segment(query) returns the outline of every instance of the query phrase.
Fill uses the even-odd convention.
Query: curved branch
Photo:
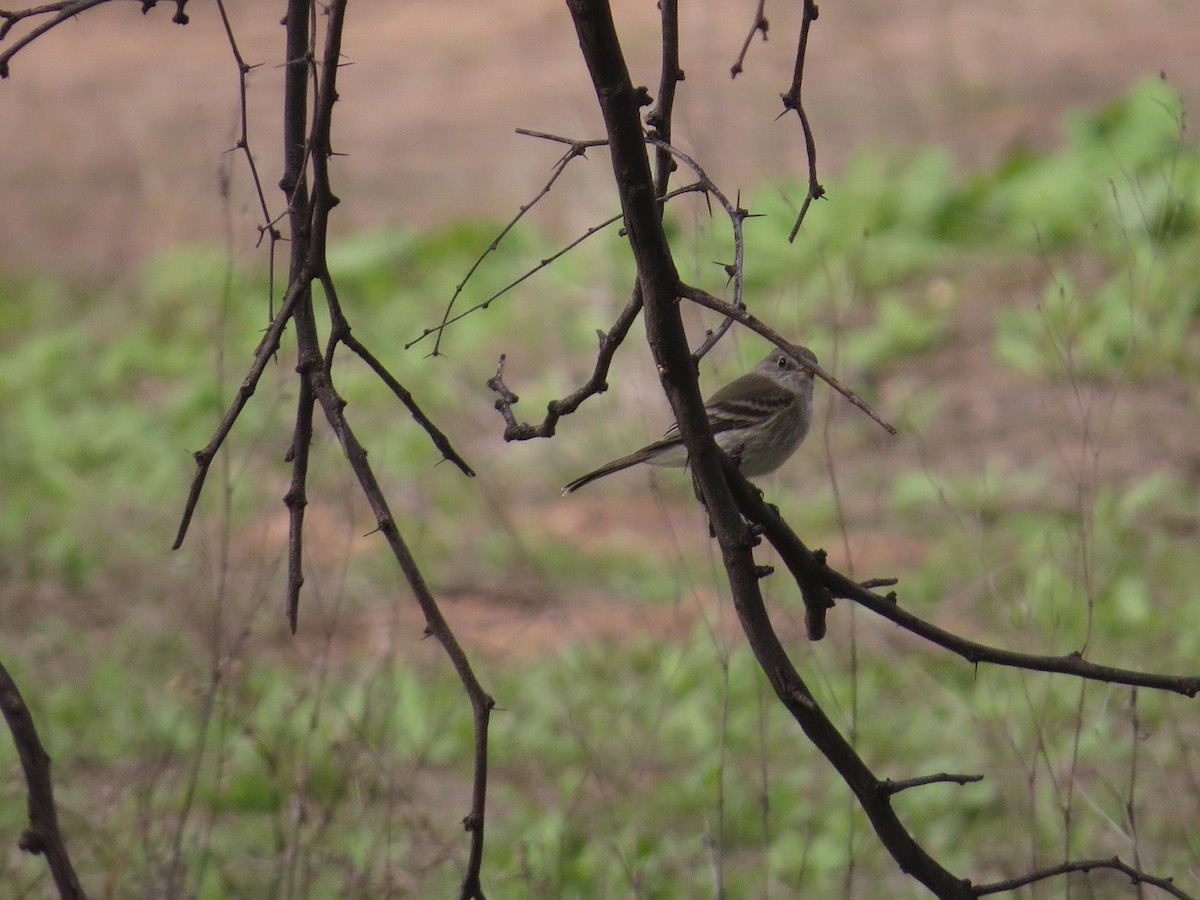
[[[1033,883],[1075,872],[1087,873],[1094,869],[1103,868],[1115,870],[1129,877],[1134,884],[1148,884],[1182,900],[1192,900],[1192,896],[1176,887],[1171,878],[1155,877],[1130,866],[1114,856],[1108,859],[1091,859],[1065,862],[1003,881],[977,885],[972,890],[972,896],[979,897],[999,893],[1005,893]]]
[[[28,811],[30,827],[20,836],[20,849],[33,854],[44,854],[60,896],[66,900],[85,900],[86,896],[75,872],[59,827],[51,777],[51,760],[40,740],[31,715],[16,684],[5,667],[0,662],[0,706],[9,728],[21,762],[28,792]]]
[[[546,416],[538,426],[517,422],[511,407],[519,401],[519,397],[508,388],[503,379],[505,356],[500,357],[496,373],[487,383],[488,387],[499,395],[494,407],[501,413],[506,425],[504,436],[505,441],[524,440],[554,436],[559,419],[574,412],[590,397],[607,390],[607,375],[614,356],[643,307],[640,286],[635,286],[629,300],[608,333],[598,331],[599,349],[592,373],[586,382],[568,396],[549,402]]]
[[[920,618],[899,606],[894,593],[884,597],[865,589],[847,577],[827,567],[824,582],[834,596],[852,600],[911,632],[960,656],[972,664],[984,663],[1027,670],[1069,675],[1090,680],[1172,692],[1192,698],[1200,692],[1200,676],[1174,676],[1102,665],[1087,661],[1079,651],[1053,657],[1007,650],[979,643],[949,632]]]
[[[795,110],[800,121],[805,143],[808,172],[808,190],[788,239],[794,241],[812,202],[825,196],[825,188],[818,182],[815,139],[802,100],[802,87],[809,35],[812,23],[818,18],[819,10],[814,0],[804,0],[802,21],[799,36],[792,83],[788,91],[780,95],[785,111]]]
[[[6,37],[13,26],[23,19],[41,15],[55,14],[51,18],[35,27],[16,41],[6,50],[0,53],[0,79],[9,77],[9,61],[21,50],[55,27],[89,9],[112,1],[110,0],[63,0],[63,1],[17,11],[0,11],[0,18],[4,18],[4,24],[0,28],[0,40]]]
[[[650,144],[680,160],[694,172],[705,192],[716,198],[730,219],[734,241],[734,262],[726,268],[733,280],[733,297],[732,306],[737,309],[745,309],[744,294],[744,247],[743,224],[749,213],[737,205],[731,203],[698,163],[689,155],[665,142],[651,136],[646,139]],[[693,354],[693,358],[699,360],[715,343],[717,339],[709,339]],[[726,321],[718,331],[718,335],[725,332],[734,319],[727,315]]]
[[[849,599],[913,633],[976,664],[983,663],[1073,676],[1090,680],[1168,691],[1194,698],[1200,691],[1200,676],[1173,676],[1101,665],[1085,660],[1079,652],[1056,657],[1010,651],[969,640],[930,623],[899,606],[894,592],[883,597],[826,565],[823,551],[811,551],[793,532],[776,509],[763,501],[760,493],[737,471],[728,468],[726,472],[743,515],[760,526],[804,591],[817,584],[832,598]]]

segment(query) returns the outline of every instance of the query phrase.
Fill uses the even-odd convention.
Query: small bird
[[[754,476],[770,473],[783,464],[798,448],[808,433],[813,415],[813,377],[811,372],[776,347],[752,370],[720,389],[706,401],[705,409],[714,438],[721,449],[738,460],[743,475]],[[564,496],[599,478],[641,463],[679,468],[687,465],[687,453],[676,423],[660,439],[627,456],[616,459],[568,483],[561,492]],[[807,348],[796,346],[792,350],[798,358],[817,366],[817,358]]]

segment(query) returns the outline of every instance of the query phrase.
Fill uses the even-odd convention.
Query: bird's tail
[[[604,476],[620,471],[638,464],[646,460],[646,456],[639,452],[610,462],[568,483],[562,490],[562,495],[565,496],[577,490],[587,484]]]
[[[659,459],[665,455],[664,451],[674,450],[681,444],[677,438],[657,441],[629,455],[612,461],[568,483],[562,490],[562,495],[565,496],[591,482],[600,478],[644,462],[655,464],[680,464]]]

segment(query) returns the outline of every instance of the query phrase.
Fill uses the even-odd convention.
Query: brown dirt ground
[[[171,25],[169,3],[141,16],[139,3],[112,3],[64,24],[19,53],[0,89],[0,194],[0,270],[47,269],[86,277],[127,275],[163,248],[185,241],[225,242],[230,217],[236,245],[252,246],[255,206],[241,161],[222,154],[237,139],[237,72],[213,4],[191,5],[188,27]],[[806,90],[824,172],[836,172],[854,147],[866,143],[945,144],[964,166],[989,163],[1016,145],[1043,147],[1054,143],[1063,110],[1108,99],[1136,78],[1165,71],[1193,110],[1200,100],[1200,5],[1184,0],[957,3],[941,0],[888,4],[859,0],[824,4],[812,35]],[[443,0],[359,0],[348,15],[337,129],[336,189],[344,201],[333,222],[342,233],[389,224],[433,225],[466,215],[506,216],[533,193],[555,155],[554,149],[514,135],[518,126],[589,138],[600,131],[567,9],[557,0],[510,0],[482,14],[476,4]],[[744,74],[732,82],[728,74],[756,5],[748,0],[710,0],[683,6],[683,64],[687,77],[680,93],[677,138],[730,194],[803,170],[802,145],[793,119],[771,124],[790,77],[798,4],[768,3],[771,41],[753,43]],[[277,209],[281,32],[277,4],[236,2],[229,5],[242,55],[257,68],[249,81],[250,134],[272,211]],[[618,0],[614,4],[635,79],[655,84],[655,4],[650,0]],[[574,231],[610,206],[602,164],[590,192],[550,197],[542,224]],[[220,198],[218,169],[232,170],[233,186],[228,208]]]

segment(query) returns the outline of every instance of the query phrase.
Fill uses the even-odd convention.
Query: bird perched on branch
[[[791,355],[775,347],[753,370],[722,387],[706,401],[705,410],[716,442],[723,451],[738,460],[742,472],[748,476],[759,476],[776,470],[796,451],[808,433],[813,415],[813,374],[801,362],[817,365],[817,358],[807,348],[795,346]],[[597,479],[641,463],[679,468],[687,465],[687,453],[676,423],[661,438],[629,455],[612,461],[568,483],[562,490],[564,496]]]

